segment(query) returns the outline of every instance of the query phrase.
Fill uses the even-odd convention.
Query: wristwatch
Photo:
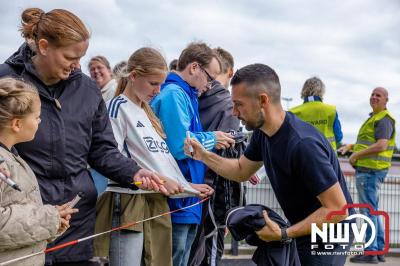
[[[290,243],[292,242],[292,238],[289,238],[287,234],[287,227],[282,227],[281,230],[281,243],[286,244]]]

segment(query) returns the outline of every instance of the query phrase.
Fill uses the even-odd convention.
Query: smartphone
[[[71,208],[74,208],[81,199],[84,198],[84,192],[79,192],[75,197],[69,204],[70,209]]]

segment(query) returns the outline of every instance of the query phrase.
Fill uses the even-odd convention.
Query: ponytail
[[[158,134],[164,139],[166,139],[166,135],[163,130],[161,122],[157,117],[152,110],[150,106],[147,102],[142,102],[141,104],[141,108],[144,110],[150,121],[152,125]]]
[[[61,9],[55,9],[46,13],[42,9],[36,8],[29,8],[24,10],[21,16],[21,25],[19,29],[21,33],[22,37],[24,37],[30,46],[37,46],[40,39],[45,39],[52,45],[56,47],[63,47],[72,44],[88,40],[90,36],[89,31],[79,17],[69,11]]]
[[[120,76],[119,76],[117,80],[118,80],[118,82],[116,90],[114,97],[116,97],[123,93],[125,89],[128,84],[128,77]]]

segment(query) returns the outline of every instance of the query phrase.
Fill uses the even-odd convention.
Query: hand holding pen
[[[195,139],[197,138],[185,138],[184,145],[184,153],[188,156],[189,156],[193,159],[202,161],[204,157],[208,152],[208,151],[204,149],[204,147]]]
[[[190,131],[186,131],[186,139],[188,143],[188,146],[191,157],[193,158],[194,154],[193,146],[191,145],[190,140],[191,139],[190,135]]]
[[[159,185],[160,190],[159,191],[164,194],[164,195],[169,196],[177,194],[184,192],[184,190],[183,186],[176,181],[165,176],[161,175],[158,173],[156,174],[160,177],[161,185]],[[135,182],[130,183],[139,187],[143,185],[143,181],[133,181]]]
[[[4,181],[7,185],[18,191],[22,192],[22,191],[18,185],[18,184],[14,182],[11,178],[8,177],[4,174],[0,172],[0,180]]]
[[[157,173],[145,169],[141,169],[134,175],[132,184],[134,184],[139,188],[143,190],[152,190],[157,192],[161,190],[161,192],[166,189],[162,186],[163,182]]]
[[[7,185],[18,191],[22,192],[22,191],[18,185],[18,184],[13,181],[10,177],[10,173],[5,168],[1,167],[0,168],[0,180],[4,181]],[[5,162],[5,161],[3,157],[0,157],[0,165]]]

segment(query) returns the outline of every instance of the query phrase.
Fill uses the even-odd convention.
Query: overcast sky
[[[199,40],[204,41],[214,47],[221,46],[232,53],[238,68],[253,63],[265,63],[277,71],[282,84],[282,96],[292,98],[291,107],[301,103],[300,91],[305,80],[315,74],[324,81],[327,90],[324,101],[336,105],[342,125],[345,143],[354,142],[359,128],[371,110],[369,104],[369,96],[372,89],[377,86],[382,86],[388,89],[390,98],[388,108],[400,122],[400,0],[358,0],[336,1],[305,0],[301,1],[258,0],[248,1],[221,0],[211,1],[186,1],[122,0],[112,1],[104,0],[24,1],[14,0],[2,2],[0,8],[0,62],[6,60],[24,42],[17,30],[20,24],[20,15],[25,8],[38,7],[47,12],[55,8],[68,9],[80,17],[89,28],[92,34],[88,51],[81,63],[85,73],[89,57],[100,54],[106,56],[112,64],[127,59],[132,52],[143,46],[151,46],[160,50],[169,61],[179,56],[180,52],[189,42]],[[397,134],[398,144],[400,139],[400,134]]]

